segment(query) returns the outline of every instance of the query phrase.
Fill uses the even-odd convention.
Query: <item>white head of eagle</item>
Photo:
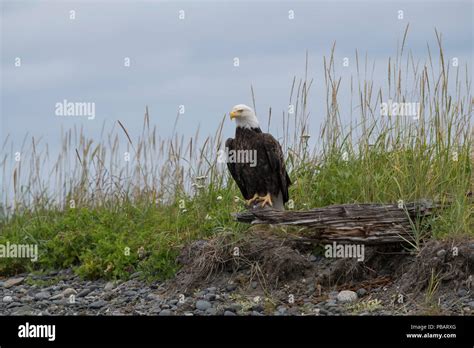
[[[280,145],[276,139],[269,133],[263,133],[260,128],[258,120],[253,109],[244,104],[240,104],[233,107],[229,117],[236,122],[236,129],[235,138],[229,138],[226,142],[226,150],[239,154],[243,154],[251,152],[255,154],[257,166],[251,166],[248,162],[244,161],[228,160],[227,165],[232,177],[235,181],[247,203],[247,206],[251,208],[269,206],[275,209],[284,210],[284,204],[289,200],[288,188],[291,184],[291,181],[286,170],[283,153]],[[237,159],[245,158],[245,156],[237,156]]]

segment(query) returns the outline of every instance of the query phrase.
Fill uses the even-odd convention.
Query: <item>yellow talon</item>
[[[251,206],[254,202],[260,198],[256,192],[253,197],[254,198],[252,198],[248,200],[246,200],[246,202],[247,206]]]
[[[262,201],[261,205],[262,209],[267,204],[271,206],[269,207],[273,207],[273,203],[272,202],[270,193],[266,193],[268,194],[260,198],[261,202]]]

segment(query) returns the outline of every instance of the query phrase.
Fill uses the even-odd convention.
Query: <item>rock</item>
[[[27,305],[19,307],[17,307],[13,310],[11,314],[17,316],[23,316],[32,315],[34,311],[33,308]]]
[[[258,285],[258,282],[256,281],[252,281],[251,283],[251,287],[254,289],[256,289]]]
[[[237,287],[237,285],[235,284],[229,284],[226,286],[226,290],[229,292],[234,291]]]
[[[242,306],[239,304],[233,303],[235,304],[232,304],[226,307],[225,310],[228,311],[237,312],[242,310]]]
[[[18,277],[16,278],[11,278],[7,280],[3,283],[3,287],[8,289],[9,288],[17,285],[21,283],[26,278],[22,277]]]
[[[23,305],[19,302],[12,302],[8,304],[6,308],[8,309],[16,307],[19,307]]]
[[[108,281],[104,287],[104,291],[110,291],[114,289],[115,287],[115,283],[110,281],[109,282]]]
[[[468,301],[468,306],[472,308],[474,308],[474,301],[470,301],[469,303]]]
[[[215,287],[210,287],[206,289],[209,293],[215,293],[217,290],[217,288]]]
[[[57,294],[50,297],[50,300],[53,301],[63,299],[64,297],[62,293],[58,294]]]
[[[12,296],[7,296],[9,295],[3,297],[3,302],[5,303],[9,303],[13,302],[13,300]]]
[[[309,261],[312,262],[316,262],[318,258],[314,255],[312,253],[309,257]]]
[[[123,295],[129,297],[134,297],[138,295],[139,294],[135,291],[133,290],[128,290],[124,292],[123,291]]]
[[[77,294],[76,298],[77,297],[84,297],[88,295],[92,290],[90,288],[87,288],[82,290]]]
[[[443,258],[446,254],[446,250],[444,249],[440,249],[436,254],[439,258]]]
[[[47,300],[51,297],[51,293],[48,291],[40,291],[34,295],[35,300],[39,301],[43,300]]]
[[[203,300],[198,300],[196,303],[196,309],[203,311],[206,311],[207,309],[212,307],[212,304],[210,302]]]
[[[161,300],[161,296],[157,295],[159,294],[149,293],[146,297],[147,300],[152,301],[159,301]]]
[[[216,299],[216,295],[214,294],[206,294],[205,297],[206,300],[211,301],[215,301]]]
[[[159,314],[159,316],[171,316],[173,314],[171,310],[169,309],[163,309]]]
[[[108,304],[107,303],[107,302],[103,300],[99,300],[97,301],[96,301],[88,305],[89,308],[94,309],[98,309],[103,307]]]
[[[217,309],[215,308],[211,308],[213,307],[209,308],[206,310],[206,314],[211,315],[216,315],[217,313]]]
[[[463,297],[467,296],[468,292],[467,290],[461,288],[461,289],[458,290],[457,293],[459,297]]]
[[[336,300],[333,299],[331,300],[326,301],[326,307],[333,307],[337,306]]]
[[[156,313],[160,313],[161,311],[161,307],[158,305],[154,306],[148,311],[153,314]]]
[[[356,292],[348,290],[343,290],[337,295],[337,299],[339,302],[346,303],[350,303],[356,301],[358,297]]]
[[[176,306],[178,304],[179,300],[175,299],[173,299],[169,301],[169,304],[173,306]]]
[[[22,303],[23,302],[31,302],[35,299],[31,296],[27,295],[21,298]]]
[[[71,288],[66,288],[62,293],[63,296],[66,297],[70,297],[72,295],[77,295],[77,291],[75,289]]]
[[[358,297],[362,297],[366,295],[367,294],[367,290],[363,288],[361,288],[356,291],[356,292],[358,296]]]
[[[227,310],[224,312],[224,316],[236,316],[236,314],[234,312]]]
[[[194,313],[190,312],[184,312],[184,315],[187,316],[194,316]]]

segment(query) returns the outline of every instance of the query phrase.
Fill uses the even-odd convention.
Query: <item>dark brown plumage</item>
[[[243,196],[247,200],[252,200],[256,194],[259,198],[252,202],[248,202],[248,205],[262,200],[269,193],[271,198],[270,203],[275,209],[284,209],[284,205],[289,199],[288,187],[292,184],[285,167],[283,152],[279,143],[271,134],[263,133],[260,128],[254,124],[247,122],[236,126],[235,139],[229,138],[226,142],[226,147],[229,152],[242,150],[255,151],[256,157],[256,164],[253,168],[251,163],[235,163],[227,162],[227,166],[232,176],[239,188]]]

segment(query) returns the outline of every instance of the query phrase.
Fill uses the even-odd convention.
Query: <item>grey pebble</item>
[[[20,307],[16,307],[12,314],[13,315],[19,316],[32,315],[34,311],[33,308],[27,305]]]
[[[46,300],[50,298],[51,297],[51,293],[47,291],[40,291],[34,295],[34,298],[37,300]]]
[[[84,297],[88,295],[90,293],[91,293],[92,290],[89,288],[88,288],[81,290],[77,295],[76,297]]]
[[[213,307],[209,308],[206,311],[205,310],[206,314],[212,315],[216,315],[217,313],[217,309],[215,308],[211,308]]]
[[[196,309],[204,311],[208,310],[207,309],[212,307],[212,304],[210,302],[202,300],[198,300],[196,303]]]
[[[237,285],[235,284],[229,284],[226,286],[226,290],[230,292],[233,291],[237,288]]]
[[[337,296],[337,301],[344,303],[350,303],[356,301],[358,297],[356,292],[348,290],[342,290]]]
[[[4,296],[3,298],[3,302],[8,303],[14,302],[13,301],[13,300],[12,296],[6,295],[8,296]]]
[[[103,307],[108,304],[107,303],[107,302],[103,300],[99,300],[97,301],[96,301],[88,305],[89,308],[94,309],[98,309]]]
[[[104,291],[110,291],[114,289],[115,287],[115,286],[114,282],[108,282],[104,287]]]
[[[234,303],[226,307],[226,310],[234,312],[237,312],[242,310],[242,305]]]
[[[214,294],[206,294],[204,298],[209,301],[215,301],[216,299],[216,295]]]
[[[6,307],[7,309],[11,308],[18,307],[22,306],[22,303],[18,302],[13,302],[9,303]]]

